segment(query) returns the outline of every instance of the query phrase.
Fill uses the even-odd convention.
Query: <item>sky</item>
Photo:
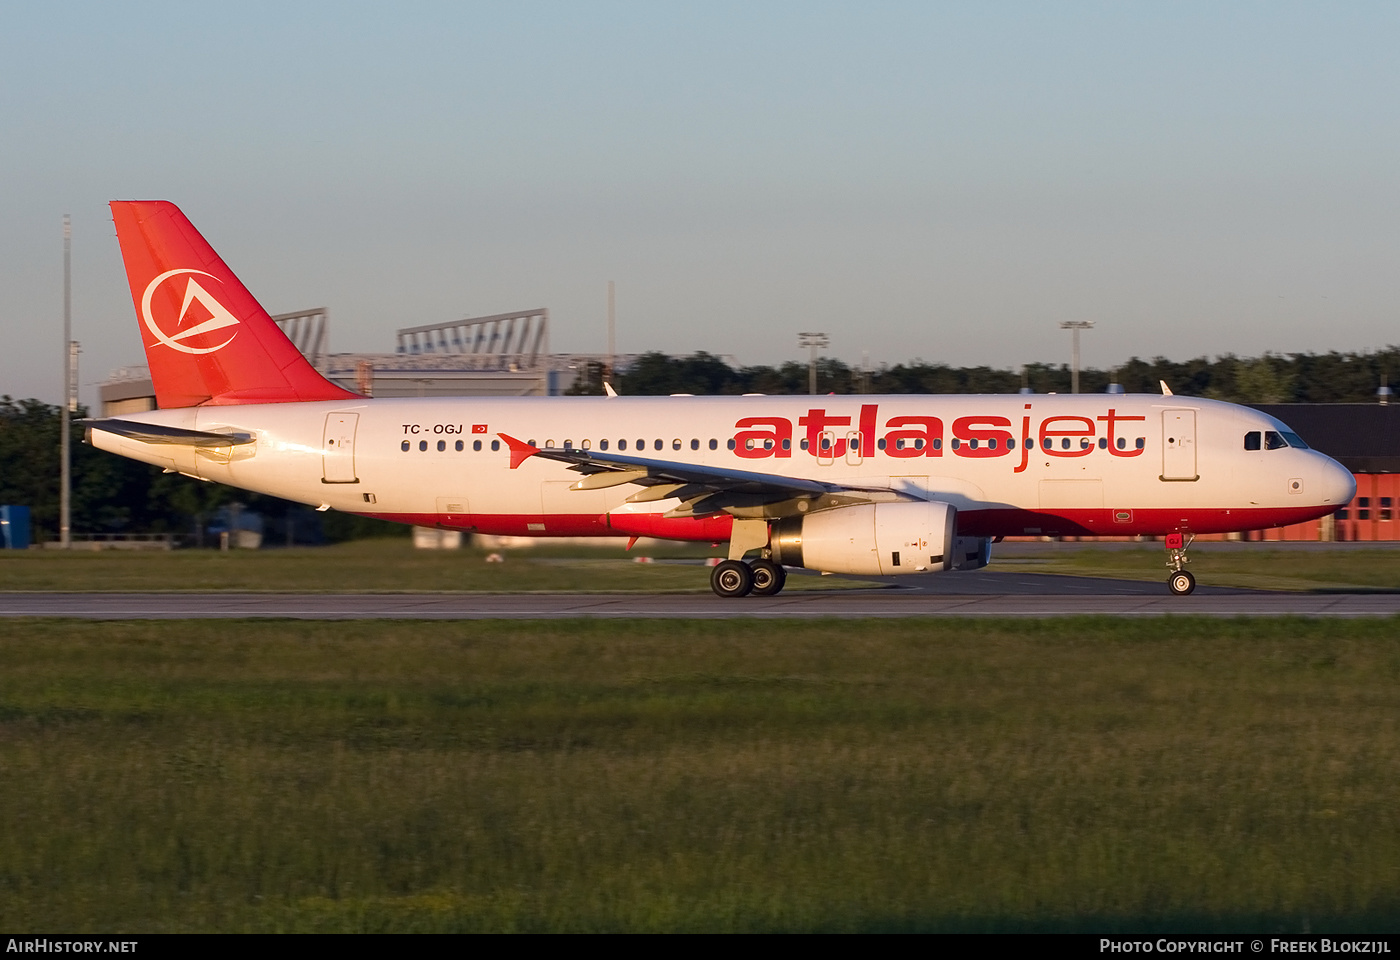
[[[1400,4],[1375,3],[635,2],[108,4],[0,3],[0,394],[58,402],[62,389],[62,215],[72,214],[74,338],[82,342],[82,400],[115,368],[145,362],[107,201],[157,198],[176,202],[270,313],[327,306],[333,351],[392,351],[397,328],[547,306],[554,351],[604,352],[607,281],[616,281],[618,351],[725,354],[746,365],[804,358],[799,331],[827,332],[831,355],[856,365],[923,361],[1002,367],[1069,360],[1068,319],[1096,323],[1081,339],[1085,366],[1110,367],[1131,357],[1377,350],[1400,341]]]

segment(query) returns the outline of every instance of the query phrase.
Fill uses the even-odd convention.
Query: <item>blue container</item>
[[[0,505],[0,549],[27,549],[30,545],[30,512],[28,506],[20,506]]]

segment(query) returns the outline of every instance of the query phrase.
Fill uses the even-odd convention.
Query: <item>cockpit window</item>
[[[1288,431],[1251,431],[1244,434],[1244,449],[1248,451],[1257,451],[1261,449],[1274,450],[1287,448],[1310,449],[1308,445],[1295,433]]]

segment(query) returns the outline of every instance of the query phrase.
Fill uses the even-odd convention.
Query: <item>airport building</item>
[[[541,308],[397,330],[395,350],[383,353],[329,353],[329,316],[325,307],[272,317],[321,374],[347,389],[374,397],[501,397],[562,395],[600,365],[623,371],[636,359],[634,355],[558,354],[549,352],[549,310]],[[148,368],[135,366],[119,369],[98,387],[103,417],[156,409],[155,394]]]

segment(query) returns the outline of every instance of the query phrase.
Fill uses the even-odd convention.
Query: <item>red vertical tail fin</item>
[[[113,201],[111,207],[159,408],[352,399],[359,397],[325,379],[309,363],[177,207],[166,201]]]

